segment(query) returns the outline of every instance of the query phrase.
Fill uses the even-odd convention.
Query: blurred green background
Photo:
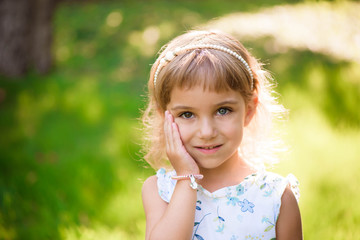
[[[155,172],[143,161],[140,151],[141,135],[139,117],[145,104],[146,86],[150,68],[160,47],[170,39],[192,28],[205,25],[212,19],[225,19],[229,13],[247,12],[248,29],[237,36],[252,53],[263,62],[279,83],[280,100],[290,111],[289,121],[283,126],[286,133],[284,137],[290,148],[289,153],[283,156],[283,160],[271,170],[285,175],[290,172],[294,173],[300,181],[301,193],[300,204],[305,239],[358,239],[360,235],[360,107],[360,52],[356,52],[360,45],[360,32],[346,32],[345,23],[359,29],[359,3],[342,1],[324,3],[289,1],[282,9],[292,16],[286,20],[302,37],[296,39],[310,44],[305,46],[279,35],[281,30],[271,26],[266,34],[250,28],[255,19],[265,16],[270,23],[277,15],[275,9],[285,1],[276,0],[236,1],[225,0],[211,1],[112,1],[65,3],[58,5],[54,21],[54,52],[56,67],[46,76],[30,73],[19,79],[0,78],[0,239],[144,239],[145,221],[141,200],[141,187],[144,180]],[[319,9],[339,14],[339,18],[329,22],[327,17],[316,14]],[[297,11],[303,15],[305,10],[309,17],[309,22],[296,20]],[[316,34],[322,36],[320,50],[313,45]],[[337,42],[336,36],[344,36],[344,42]],[[316,23],[323,27],[308,31]],[[341,47],[351,46],[352,51]],[[281,31],[286,36],[293,33]],[[224,28],[233,23],[231,19]],[[286,43],[279,45],[279,39]]]

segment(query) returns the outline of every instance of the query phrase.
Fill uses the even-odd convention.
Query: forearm
[[[196,191],[190,187],[190,180],[182,180],[177,182],[175,189],[170,202],[164,214],[156,225],[151,230],[150,234],[148,239],[154,239],[158,240],[163,239],[169,239],[170,235],[172,239],[190,239],[192,234],[194,224],[196,201]]]

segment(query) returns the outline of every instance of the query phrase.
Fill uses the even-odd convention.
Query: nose
[[[211,139],[215,137],[217,133],[217,128],[216,124],[213,119],[207,118],[205,118],[200,121],[199,122],[199,137],[206,140]]]

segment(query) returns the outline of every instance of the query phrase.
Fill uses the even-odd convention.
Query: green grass
[[[304,234],[306,239],[355,239],[360,233],[358,227],[360,219],[360,208],[357,203],[360,196],[359,191],[359,187],[357,183],[360,179],[358,172],[360,165],[358,161],[360,150],[356,147],[356,143],[360,142],[360,131],[352,129],[334,129],[326,119],[314,109],[308,108],[292,114],[294,115],[289,123],[288,130],[287,142],[291,144],[291,150],[287,159],[282,162],[276,169],[284,175],[292,171],[297,177],[301,183],[300,188],[301,192],[300,207],[302,214]]]
[[[54,51],[56,66],[49,75],[43,76],[32,73],[20,79],[12,80],[0,77],[0,89],[6,96],[0,103],[0,239],[144,239],[145,229],[145,219],[141,202],[141,188],[143,180],[154,173],[144,162],[140,153],[141,135],[139,118],[146,92],[146,83],[151,65],[160,46],[173,37],[193,27],[229,13],[241,11],[255,12],[261,8],[275,6],[283,1],[213,1],[126,1],[59,5],[54,21],[55,37]],[[292,171],[300,180],[301,194],[300,205],[303,221],[305,239],[355,239],[359,234],[360,214],[359,164],[360,118],[357,105],[360,101],[359,63],[340,61],[308,51],[289,50],[285,53],[270,53],[263,49],[270,39],[243,42],[257,57],[268,63],[267,67],[278,81],[281,100],[290,111],[289,123],[285,125],[286,140],[291,150],[273,170],[285,175]],[[115,25],[108,24],[110,14],[115,12]],[[151,36],[158,34],[158,39],[149,40],[149,31]]]

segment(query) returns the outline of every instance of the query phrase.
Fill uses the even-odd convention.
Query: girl
[[[256,60],[237,40],[226,34],[215,31],[191,31],[172,40],[164,49],[152,68],[148,85],[149,91],[149,104],[143,118],[147,131],[148,141],[145,159],[154,169],[158,169],[156,176],[148,177],[143,186],[142,195],[146,218],[146,239],[232,239],[302,239],[300,214],[297,202],[298,195],[296,178],[290,175],[286,178],[264,170],[265,164],[274,161],[272,154],[276,148],[272,133],[272,121],[275,116],[285,112],[270,94],[269,79]]]

